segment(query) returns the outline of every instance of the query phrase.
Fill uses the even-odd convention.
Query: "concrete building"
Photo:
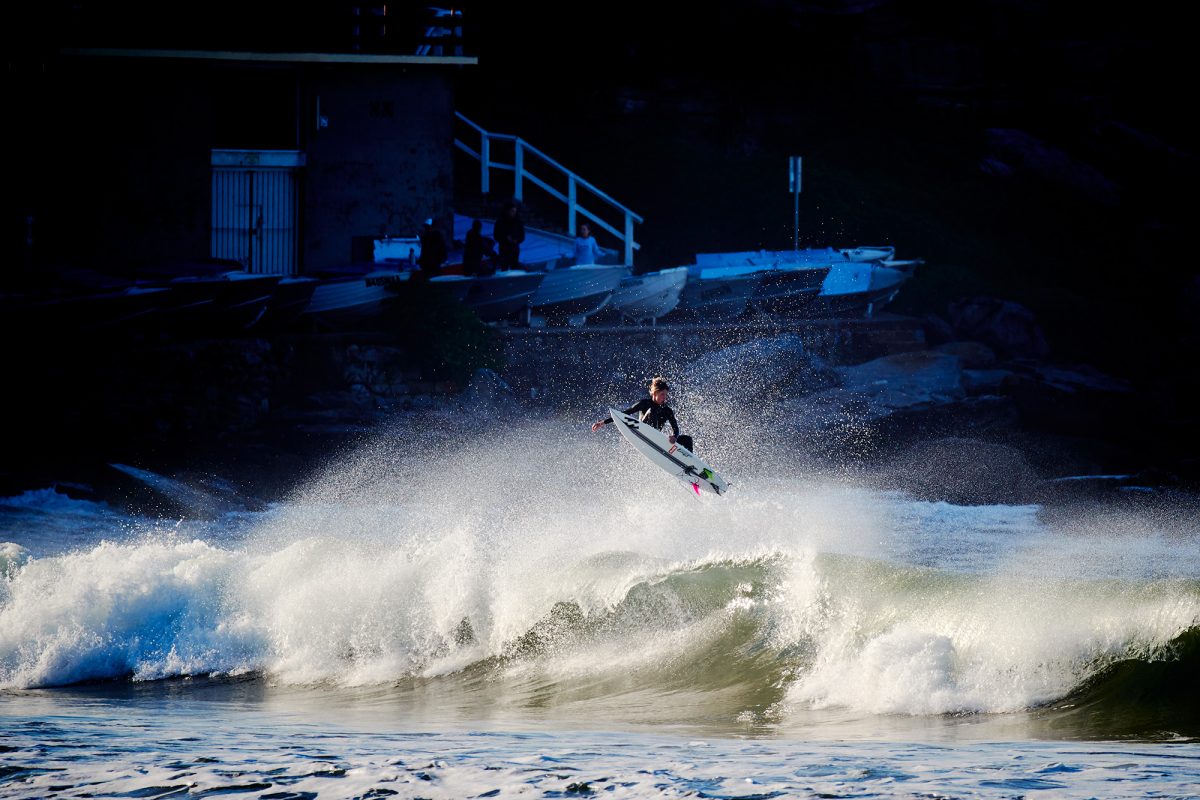
[[[219,258],[236,260],[253,272],[297,274],[348,264],[360,256],[362,242],[384,235],[415,234],[426,217],[438,218],[451,230],[453,199],[455,74],[477,60],[462,53],[461,28],[445,27],[387,41],[351,36],[276,35],[259,48],[245,36],[229,38],[216,23],[185,38],[140,30],[124,36],[119,25],[44,48],[10,64],[6,94],[15,118],[17,147],[7,189],[9,263],[35,270],[61,265],[127,272],[146,265]],[[377,15],[388,10],[353,6],[382,31]],[[446,45],[429,43],[447,34]],[[169,46],[149,46],[162,38]]]

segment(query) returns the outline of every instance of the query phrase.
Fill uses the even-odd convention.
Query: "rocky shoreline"
[[[478,368],[469,380],[432,379],[410,344],[384,331],[149,344],[133,347],[75,347],[69,355],[29,350],[15,367],[34,392],[8,401],[10,418],[21,422],[10,438],[2,485],[4,495],[51,484],[132,502],[153,487],[112,463],[174,476],[207,496],[279,497],[338,452],[347,451],[401,419],[490,421],[506,415],[588,420],[605,405],[634,399],[648,373],[672,374],[677,387],[674,403],[690,429],[702,434],[710,453],[744,452],[747,437],[766,437],[784,469],[853,473],[924,498],[962,504],[1052,502],[1074,497],[1113,497],[1124,501],[1193,493],[1200,484],[1200,464],[1187,443],[1195,441],[1196,420],[1170,396],[1147,391],[1088,366],[1056,363],[1033,316],[1021,306],[987,297],[952,304],[947,316],[827,328],[823,333],[759,324],[721,332],[705,328],[619,328],[607,331],[492,332],[502,343],[507,365],[498,372]],[[157,498],[165,508],[180,498]]]

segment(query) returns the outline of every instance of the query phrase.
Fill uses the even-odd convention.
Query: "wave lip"
[[[1112,664],[1125,659],[1153,660],[1173,657],[1168,644],[1200,621],[1200,592],[1193,581],[1087,581],[1032,579],[1016,576],[962,576],[921,569],[884,566],[863,561],[834,559],[824,574],[816,612],[799,615],[797,636],[807,636],[815,655],[810,666],[788,689],[788,703],[817,708],[846,708],[872,714],[904,714],[1005,713],[1036,708],[1066,696]]]
[[[41,559],[29,559],[4,583],[3,604],[0,608],[0,686],[11,688],[43,687],[131,676],[142,679],[233,670],[253,665],[245,660],[252,649],[230,632],[221,612],[220,588],[227,579],[237,558],[198,541],[190,543],[122,545],[105,542],[90,550]]]
[[[556,555],[557,569],[547,570],[543,561],[483,557],[487,545],[462,532],[386,548],[314,536],[269,551],[227,550],[196,540],[113,544],[40,559],[7,547],[0,589],[0,685],[9,688],[41,687],[108,679],[263,673],[279,684],[373,686],[400,693],[432,680],[450,703],[479,695],[502,705],[567,704],[621,708],[622,697],[683,698],[710,714],[781,720],[813,710],[844,708],[862,714],[928,715],[1025,711],[1078,716],[1084,708],[1129,716],[1144,706],[1152,718],[1172,703],[1195,706],[1195,696],[1163,688],[1196,662],[1200,589],[1194,581],[1069,580],[962,574],[793,548],[677,560],[620,551]]]

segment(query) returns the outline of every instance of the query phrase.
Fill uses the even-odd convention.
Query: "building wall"
[[[208,258],[211,233],[211,150],[215,147],[261,148],[262,132],[253,120],[293,101],[298,82],[300,95],[293,136],[270,146],[305,150],[308,162],[301,181],[301,269],[308,271],[351,263],[354,241],[384,235],[417,234],[425,217],[437,217],[445,234],[451,231],[453,203],[453,72],[443,68],[361,65],[292,66],[272,71],[282,78],[264,82],[262,68],[203,62],[128,58],[65,58],[45,73],[29,75],[6,95],[25,110],[19,125],[18,157],[7,192],[11,263],[23,261],[23,221],[30,210],[34,218],[34,261],[40,268],[59,263],[125,272],[147,263]],[[235,98],[230,112],[229,87],[244,84],[239,75],[281,95],[258,103]],[[222,124],[217,138],[216,113],[245,125]],[[317,102],[329,126],[316,129]]]
[[[453,73],[443,69],[390,66],[357,67],[332,66],[311,70],[306,81],[306,149],[308,159],[304,182],[303,243],[305,271],[351,263],[356,236],[360,241],[385,235],[416,235],[424,218],[437,218],[444,235],[451,232],[453,205]],[[328,127],[316,128],[318,108]]]

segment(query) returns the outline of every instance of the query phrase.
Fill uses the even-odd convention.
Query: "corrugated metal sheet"
[[[212,239],[211,252],[213,257],[237,260],[251,273],[293,275],[298,273],[298,168],[270,166],[232,166],[224,151],[214,151],[212,178]]]

